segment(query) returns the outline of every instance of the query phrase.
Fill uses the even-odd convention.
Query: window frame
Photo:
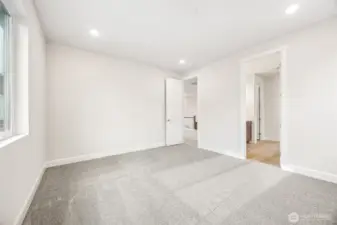
[[[0,131],[0,140],[4,140],[13,136],[13,125],[14,111],[12,102],[13,98],[13,75],[12,71],[13,65],[13,53],[12,55],[13,48],[12,43],[13,45],[13,30],[12,17],[6,7],[4,3],[0,0],[0,5],[5,14],[4,18],[3,35],[3,54],[2,52],[4,58],[3,63],[3,81],[4,103],[4,114],[3,131]]]

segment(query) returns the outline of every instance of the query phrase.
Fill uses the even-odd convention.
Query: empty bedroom
[[[333,0],[192,0],[0,0],[0,225],[203,225],[238,224],[242,225],[337,224],[337,106],[337,1]]]

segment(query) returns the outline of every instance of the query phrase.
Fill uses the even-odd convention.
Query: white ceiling
[[[336,12],[336,0],[35,0],[46,35],[50,40],[81,48],[110,54],[117,57],[139,61],[166,69],[182,73],[197,68],[231,53],[232,52],[308,25],[331,16]],[[300,4],[300,10],[295,15],[287,15],[283,12],[292,3]],[[100,37],[94,38],[89,35],[89,30],[95,28],[101,33]],[[186,59],[186,65],[179,65],[180,59]]]

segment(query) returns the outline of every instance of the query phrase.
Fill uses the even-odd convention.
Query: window
[[[11,38],[10,31],[10,23],[11,19],[9,14],[2,2],[0,2],[0,139],[3,139],[7,137],[11,136],[11,119],[12,115],[11,104],[11,83],[10,62],[10,36]]]

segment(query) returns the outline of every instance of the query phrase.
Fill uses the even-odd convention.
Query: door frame
[[[193,75],[186,76],[181,79],[184,81],[189,80],[195,78],[196,78],[198,83],[197,84],[197,109],[196,109],[198,117],[198,124],[196,132],[197,132],[197,147],[200,148],[200,131],[199,133],[200,127],[200,116],[199,118],[200,112],[199,114],[200,110],[200,104],[199,89],[200,91],[199,84],[199,76],[196,74],[191,74]]]
[[[241,113],[240,112],[241,136],[240,140],[241,144],[241,154],[245,160],[247,159],[246,136],[246,74],[244,71],[244,67],[245,63],[249,62],[255,59],[275,53],[279,52],[280,54],[281,65],[280,74],[280,127],[280,166],[284,165],[286,161],[287,149],[287,138],[286,134],[287,126],[286,121],[287,117],[286,104],[286,90],[287,68],[287,46],[282,46],[277,48],[265,51],[255,54],[253,54],[241,60],[240,61],[240,92],[241,96],[240,101],[241,105],[240,109]]]
[[[167,84],[168,80],[174,80],[181,81],[182,83],[182,98],[185,98],[184,97],[184,82],[185,81],[180,78],[172,77],[167,77],[164,82],[164,106],[165,104],[164,111],[164,115],[165,133],[165,146],[171,146],[184,143],[184,136],[183,138],[184,132],[184,121],[183,117],[181,121],[182,137],[182,142],[179,142],[175,144],[168,144],[168,124],[169,120],[168,119],[168,115],[167,110],[168,112],[167,95],[168,91],[167,88]],[[182,105],[182,117],[183,115],[184,105]],[[183,100],[185,99],[181,99],[183,104]]]
[[[257,101],[257,104],[255,105],[255,101],[254,104],[255,107],[256,105],[257,107],[257,113],[255,117],[255,120],[257,123],[256,137],[256,141],[261,141],[263,139],[262,136],[262,107],[261,103],[262,105],[261,99],[262,101],[261,90],[261,85],[259,84],[260,85],[256,85],[257,93],[257,99],[254,98],[254,102],[256,99]],[[256,113],[256,110],[254,110],[255,111]]]

